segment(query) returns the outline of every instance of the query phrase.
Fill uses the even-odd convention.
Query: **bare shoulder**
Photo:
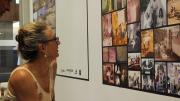
[[[36,83],[29,72],[27,70],[23,69],[17,69],[11,76],[9,80],[9,82],[13,89],[15,96],[19,98],[20,99],[24,99],[30,97],[34,97],[38,94],[34,93],[37,92],[37,85]],[[20,68],[19,66],[18,68]]]

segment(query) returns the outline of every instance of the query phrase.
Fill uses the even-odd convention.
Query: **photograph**
[[[140,36],[141,38],[140,27],[140,23],[133,23],[135,24],[130,24],[127,26],[128,30],[128,52],[140,52],[140,38],[141,40]]]
[[[140,0],[127,0],[127,23],[129,23],[136,22],[140,20]]]
[[[140,71],[128,71],[128,84],[130,88],[142,89],[141,88],[141,84]]]
[[[114,70],[115,68],[114,72],[115,70],[115,84],[116,86],[120,86],[120,75],[121,77],[120,73],[121,75],[120,66],[121,68],[120,64],[115,64]]]
[[[175,24],[176,24],[180,23],[180,5],[179,7],[180,3],[180,0],[167,0],[168,2],[167,6],[168,12],[168,25]]]
[[[180,43],[179,45],[180,39],[180,26],[179,25],[167,27],[156,29],[154,30],[154,34],[156,37],[154,38],[155,52],[155,60],[158,61],[179,61],[180,59]]]
[[[13,40],[13,22],[9,21],[1,21],[0,24],[0,40]]]
[[[155,74],[154,73],[154,58],[142,58],[141,65],[141,73],[151,75]]]
[[[112,11],[113,9],[113,0],[102,0],[102,13],[104,14]]]
[[[127,58],[127,46],[118,46],[116,52],[117,50],[117,62],[119,63],[123,62],[127,62],[128,61]]]
[[[128,75],[127,64],[125,63],[121,63],[120,65],[119,63],[120,69],[120,86],[123,87],[128,87]]]
[[[112,42],[113,40],[113,45],[127,45],[127,34],[126,21],[125,14],[126,16],[125,9],[122,9],[124,10],[113,12],[112,15],[112,34],[113,32],[112,36],[113,34],[113,38]]]
[[[168,93],[176,95],[180,95],[180,63],[176,62],[169,62],[167,63],[168,71]]]
[[[109,84],[113,85],[114,83],[114,64],[106,63],[107,64],[103,64],[103,83],[105,84]]]
[[[126,7],[126,0],[113,0],[113,10],[119,10]]]
[[[112,27],[111,18],[111,14],[107,14],[103,16],[102,17],[102,35],[103,33],[102,38],[103,42],[103,46],[112,46]]]
[[[167,93],[167,80],[168,78],[167,73],[167,69],[166,62],[155,62],[155,82],[154,80],[155,84],[155,91],[163,93]]]
[[[166,17],[166,0],[141,0],[141,29],[144,29],[158,27],[163,26],[167,24]]]
[[[154,34],[153,36],[153,30],[145,30],[147,31],[142,31],[141,34],[141,56],[144,57],[154,57],[154,43],[153,38]]]
[[[128,53],[128,66],[129,70],[141,70],[141,54],[139,53]]]
[[[143,90],[154,91],[154,76],[152,75],[148,75],[142,74],[142,88]]]
[[[108,47],[104,47],[106,48],[103,48],[103,62],[109,62],[109,52]]]
[[[116,62],[116,48],[114,47],[109,47],[108,51],[109,49],[109,62]]]

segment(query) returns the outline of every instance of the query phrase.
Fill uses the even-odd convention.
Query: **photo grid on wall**
[[[180,98],[180,34],[180,5],[180,0],[101,0],[102,5],[101,11],[102,19],[102,74],[103,84],[120,87],[142,91],[164,95],[176,97]]]

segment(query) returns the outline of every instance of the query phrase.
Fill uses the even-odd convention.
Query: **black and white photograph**
[[[154,91],[154,87],[155,89],[154,84],[154,76],[152,75],[148,75],[142,74],[142,89],[148,91]]]
[[[141,29],[144,29],[158,27],[163,26],[167,24],[166,17],[166,0],[141,0]]]
[[[140,52],[140,42],[141,38],[140,40],[141,35],[140,30],[140,23],[133,23],[135,24],[130,24],[126,27],[128,27],[128,52]]]
[[[143,74],[147,74],[150,75],[154,74],[154,59],[152,58],[142,58],[141,65],[141,69]]]
[[[128,71],[128,84],[130,88],[142,89],[141,88],[141,82],[140,71]]]

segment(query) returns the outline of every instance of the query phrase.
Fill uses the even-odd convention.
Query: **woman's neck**
[[[49,74],[49,61],[47,59],[43,58],[38,58],[32,61],[28,62],[28,66],[29,64],[28,68],[38,75],[45,75]]]

